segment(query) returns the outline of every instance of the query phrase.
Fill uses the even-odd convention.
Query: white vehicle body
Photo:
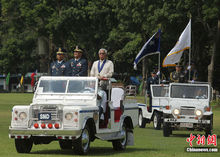
[[[169,98],[169,105],[163,113],[163,130],[164,136],[168,136],[172,134],[172,130],[174,130],[182,128],[190,130],[200,130],[200,131],[204,130],[206,134],[206,135],[211,134],[213,119],[213,113],[211,109],[210,104],[212,92],[211,88],[209,84],[199,84],[175,83],[171,83],[169,89],[170,87]]]
[[[9,128],[9,138],[15,138],[15,143],[17,151],[21,153],[29,153],[33,144],[47,144],[54,140],[58,140],[61,148],[64,149],[69,149],[74,148],[78,154],[84,154],[88,153],[90,141],[93,141],[97,138],[103,140],[112,141],[114,149],[125,149],[126,145],[133,145],[133,129],[138,123],[138,107],[136,101],[132,100],[125,100],[123,90],[118,88],[111,88],[111,84],[109,84],[108,93],[107,109],[106,110],[104,124],[100,125],[99,110],[100,100],[97,99],[99,90],[98,85],[98,79],[94,77],[41,77],[34,95],[32,103],[28,106],[13,106],[11,125]]]
[[[146,124],[146,123],[150,123],[152,120],[154,125],[153,125],[155,129],[159,130],[161,127],[161,126],[163,119],[163,112],[166,108],[166,107],[169,103],[169,85],[164,85],[160,84],[162,85],[151,85],[152,107],[151,113],[149,110],[149,104],[147,100],[147,96],[146,94],[145,100],[145,104],[141,104],[141,103],[138,104],[139,110],[139,127],[144,128]]]

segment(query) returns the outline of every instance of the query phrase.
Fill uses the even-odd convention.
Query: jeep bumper
[[[71,138],[78,138],[81,134],[82,131],[80,130],[67,129],[65,130],[61,129],[59,130],[39,129],[35,129],[19,128],[15,128],[9,127],[9,137],[12,138],[30,138],[32,136],[49,136],[60,137],[65,136]]]
[[[168,118],[164,118],[164,122],[171,123],[189,123],[204,124],[209,124],[212,122],[209,120],[200,119],[202,120],[191,119],[182,119]]]

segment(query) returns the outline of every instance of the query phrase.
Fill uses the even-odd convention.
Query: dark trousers
[[[149,98],[149,112],[152,112],[152,97],[150,93]]]

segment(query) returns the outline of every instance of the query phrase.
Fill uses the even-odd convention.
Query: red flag
[[[31,82],[31,86],[34,87],[35,83],[34,81],[34,77],[36,74],[34,71],[31,75],[31,80],[32,78]]]

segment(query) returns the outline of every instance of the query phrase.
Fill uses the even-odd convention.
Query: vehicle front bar
[[[206,120],[202,119],[201,120],[191,119],[182,119],[168,118],[164,118],[164,122],[169,123],[189,123],[204,124],[209,124],[212,122],[210,120]]]
[[[27,137],[34,136],[57,136],[55,137],[60,136],[72,136],[79,137],[81,134],[82,130],[73,130],[71,129],[63,130],[41,129],[33,129],[19,128],[15,128],[9,127],[9,137],[11,138],[17,136],[29,136]]]

